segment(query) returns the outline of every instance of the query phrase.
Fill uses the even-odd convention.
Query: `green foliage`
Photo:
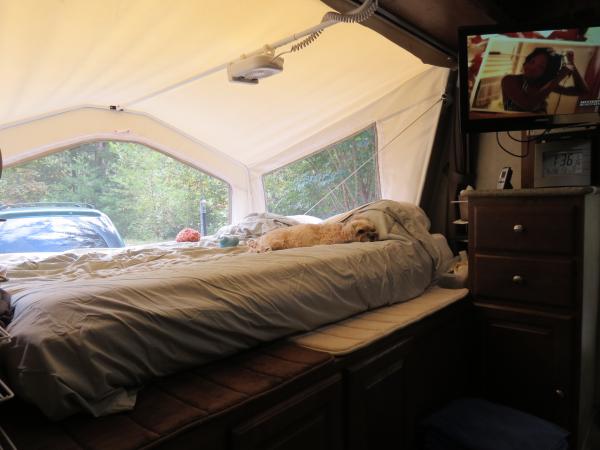
[[[181,229],[187,227],[198,228],[200,200],[206,199],[208,232],[213,233],[229,221],[230,188],[225,182],[142,145],[131,143],[104,141],[84,144],[78,147],[5,169],[0,184],[0,202],[8,203],[29,202],[79,202],[92,204],[111,218],[127,244],[172,240]],[[324,218],[380,198],[377,164],[377,149],[374,126],[324,150],[263,176],[268,211],[286,215],[303,214],[338,184],[364,163],[363,167],[309,213]]]
[[[377,148],[375,134],[375,127],[371,127],[355,135],[326,149],[263,176],[263,183],[266,195],[267,211],[285,215],[303,214],[343,180],[365,163],[358,171],[309,213],[317,217],[326,218],[380,198],[380,193],[377,163]]]
[[[178,231],[185,227],[198,228],[200,199],[207,199],[208,232],[212,233],[229,222],[229,187],[225,182],[142,145],[131,143],[106,141],[85,144],[78,147],[5,169],[0,184],[0,201],[7,203],[30,202],[79,202],[90,203],[110,217],[127,244],[174,239]]]

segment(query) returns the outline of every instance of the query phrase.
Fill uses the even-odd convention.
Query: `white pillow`
[[[293,215],[289,216],[285,216],[291,219],[295,220],[302,224],[319,224],[323,222],[323,220],[317,217],[308,215]]]
[[[430,221],[422,209],[416,205],[411,203],[382,199],[358,207],[348,212],[336,215],[326,219],[326,222],[344,222],[352,218],[364,217],[370,219],[375,225],[380,236],[380,239],[388,239],[388,234],[393,234],[398,232],[398,226],[402,226],[410,232],[418,231],[427,233],[430,227]]]
[[[396,239],[401,240],[407,237],[418,240],[434,260],[436,275],[446,270],[448,253],[445,249],[441,250],[439,245],[429,232],[430,222],[423,210],[418,206],[410,203],[393,201],[384,199],[369,203],[343,214],[328,218],[326,222],[345,222],[354,218],[367,218],[374,224],[381,240]]]

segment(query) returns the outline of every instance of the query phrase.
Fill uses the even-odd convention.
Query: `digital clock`
[[[588,139],[575,139],[571,140],[564,140],[545,142],[535,144],[534,183],[534,187],[582,186],[590,185],[592,180],[592,142]]]
[[[583,159],[584,152],[580,150],[569,150],[565,151],[544,152],[542,156],[542,169],[544,177],[553,176],[571,175],[583,173]]]

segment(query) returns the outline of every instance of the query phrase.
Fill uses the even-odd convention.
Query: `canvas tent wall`
[[[384,147],[379,166],[383,197],[418,202],[434,137],[448,69],[429,66],[371,29],[355,24],[340,24],[327,29],[314,44],[296,53],[285,55],[284,72],[252,86],[229,83],[223,70],[139,103],[135,100],[315,24],[331,9],[318,0],[270,0],[222,2],[179,0],[168,2],[159,0],[45,0],[0,0],[0,50],[4,69],[0,73],[0,142],[6,166],[91,140],[113,139],[139,142],[166,153],[227,181],[232,187],[232,218],[235,222],[248,213],[265,209],[260,179],[263,173],[312,153],[375,122],[380,150]],[[401,131],[431,106],[430,110],[398,138]],[[117,104],[123,111],[108,108]]]

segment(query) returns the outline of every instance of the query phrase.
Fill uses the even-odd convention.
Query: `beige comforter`
[[[266,254],[249,254],[243,247],[230,249],[209,249],[186,245],[100,253],[62,254],[39,260],[8,262],[10,281],[2,286],[13,295],[14,318],[8,329],[14,341],[0,349],[3,366],[11,387],[23,397],[38,405],[47,416],[58,419],[83,410],[97,416],[133,408],[137,389],[147,380],[201,364],[280,337],[310,330],[366,310],[411,299],[421,294],[431,283],[440,264],[440,253],[422,242],[430,238],[405,231],[398,239],[371,243],[356,243],[285,250]]]

